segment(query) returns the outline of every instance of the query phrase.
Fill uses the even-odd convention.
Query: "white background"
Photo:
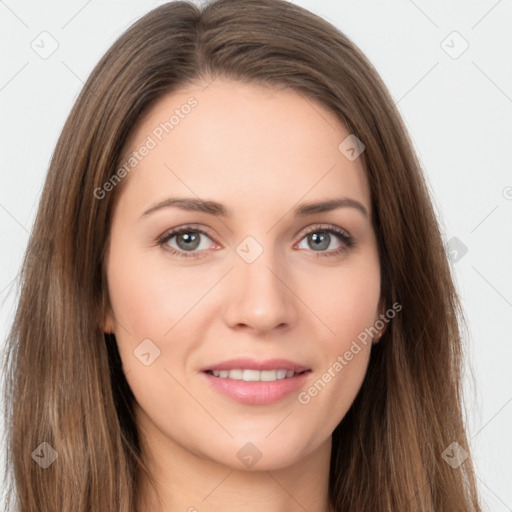
[[[479,485],[488,510],[495,512],[512,511],[512,371],[512,338],[512,170],[512,0],[453,1],[427,0],[353,1],[295,1],[333,23],[362,49],[383,77],[405,120],[426,174],[448,247],[455,236],[467,249],[467,253],[452,263],[468,322],[467,351],[468,368],[466,381],[469,437],[475,458]],[[134,21],[161,2],[140,1],[58,0],[50,1],[0,0],[1,65],[0,70],[0,238],[0,342],[2,347],[15,308],[16,278],[33,221],[49,161],[61,128],[83,84],[95,64],[111,44]],[[44,60],[30,46],[46,30],[58,43],[57,51]],[[469,368],[473,368],[476,387],[472,387]],[[469,46],[458,58],[453,58],[465,47],[464,39]]]

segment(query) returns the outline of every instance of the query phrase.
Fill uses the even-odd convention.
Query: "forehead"
[[[350,134],[345,126],[334,113],[308,97],[291,89],[279,89],[253,84],[217,79],[209,84],[191,85],[160,98],[134,129],[123,155],[124,164],[131,158],[130,171],[122,195],[135,208],[171,195],[182,195],[209,198],[240,208],[255,208],[262,204],[291,206],[301,200],[347,196],[362,201],[370,212],[371,208],[367,178],[360,158],[350,161],[338,147]]]

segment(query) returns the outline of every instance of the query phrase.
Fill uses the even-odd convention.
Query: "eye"
[[[158,244],[164,250],[179,257],[186,258],[199,258],[207,255],[207,251],[211,246],[211,242],[216,243],[208,232],[193,225],[187,225],[172,230],[161,236],[158,240]],[[299,244],[299,249],[304,250],[304,247],[300,247],[304,239],[316,256],[335,256],[339,255],[350,248],[355,246],[355,241],[345,230],[333,225],[315,225],[307,229],[303,235]],[[331,245],[337,242],[337,246],[332,249]],[[209,244],[206,240],[211,240]]]
[[[197,258],[206,255],[206,250],[212,245],[204,242],[204,238],[212,240],[206,231],[193,226],[183,226],[166,233],[158,240],[158,244],[165,250],[175,255],[185,258]]]
[[[355,245],[354,239],[344,230],[334,225],[330,225],[326,227],[321,225],[316,225],[307,229],[302,239],[305,240],[308,245],[313,251],[317,253],[316,256],[337,256]],[[332,244],[333,242],[339,244],[327,252],[327,250]],[[304,249],[304,247],[299,248]]]

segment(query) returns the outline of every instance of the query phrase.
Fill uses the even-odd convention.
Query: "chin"
[[[302,447],[292,439],[285,445],[281,442],[274,442],[264,438],[268,433],[260,436],[254,435],[250,437],[244,437],[244,441],[233,440],[227,445],[218,444],[219,452],[214,453],[210,453],[210,457],[214,462],[238,471],[264,471],[284,469],[296,463],[302,458],[307,456],[315,447],[311,445],[307,451],[306,447]]]

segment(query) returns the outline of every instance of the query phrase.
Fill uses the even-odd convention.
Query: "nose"
[[[228,289],[229,300],[225,303],[224,314],[226,323],[232,328],[249,330],[258,335],[263,335],[277,329],[284,330],[291,327],[297,320],[296,299],[293,293],[293,284],[289,273],[277,264],[270,251],[264,251],[255,262],[248,263],[240,259],[235,262],[235,266],[226,285]]]

